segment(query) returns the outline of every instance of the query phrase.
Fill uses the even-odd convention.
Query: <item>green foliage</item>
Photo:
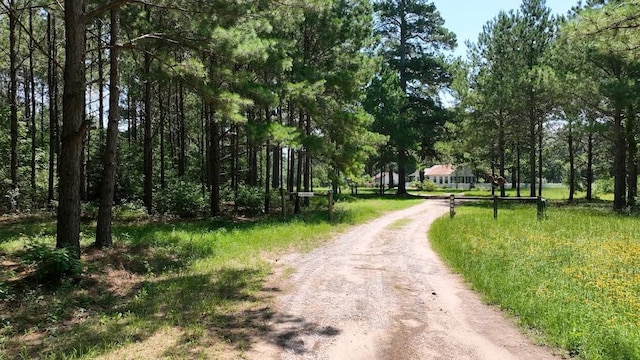
[[[261,187],[257,186],[249,186],[244,184],[238,186],[237,196],[235,201],[235,205],[239,207],[254,213],[262,211],[264,204],[264,191]]]
[[[89,219],[96,219],[98,215],[99,208],[98,204],[97,204],[93,202],[85,202],[81,203],[81,217]]]
[[[379,158],[384,165],[388,153],[393,153],[400,176],[405,176],[407,167],[412,161],[411,157],[418,148],[421,161],[433,153],[435,142],[447,117],[438,97],[438,90],[450,83],[449,62],[440,52],[456,47],[456,39],[454,34],[444,27],[444,21],[434,4],[420,0],[401,1],[383,0],[374,3],[377,16],[376,32],[382,39],[378,50],[384,64],[383,70],[372,82],[368,92],[368,110],[376,117],[377,127],[382,134],[388,135],[390,147],[379,152],[387,154]],[[403,180],[399,182],[398,193],[406,192]],[[393,86],[386,88],[385,83]]]
[[[34,274],[35,278],[41,281],[57,281],[70,276],[76,276],[82,273],[82,262],[74,256],[72,251],[65,248],[60,249],[54,248],[47,244],[37,240],[29,243],[25,246],[25,250],[22,256],[23,261],[28,265],[34,267]]]
[[[438,187],[433,181],[427,180],[421,181],[423,182],[416,181],[414,185],[418,190],[425,191],[434,191],[438,189]]]
[[[597,194],[613,194],[614,192],[614,179],[612,178],[606,178],[602,179],[599,179],[595,180],[593,188],[594,193]]]
[[[114,206],[112,215],[114,219],[121,220],[133,220],[137,219],[144,218],[148,215],[147,211],[144,205],[141,200],[135,200],[137,201],[123,202],[122,204]]]
[[[207,200],[203,195],[201,185],[194,183],[182,181],[178,181],[167,184],[165,189],[158,191],[154,199],[156,211],[163,214],[167,213],[177,215],[183,218],[190,218],[198,216],[205,213],[208,205]]]

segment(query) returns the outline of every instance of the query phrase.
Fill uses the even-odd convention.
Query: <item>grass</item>
[[[247,352],[258,338],[275,341],[268,335],[267,321],[290,321],[304,331],[321,334],[327,330],[304,319],[290,319],[270,308],[270,298],[280,290],[264,284],[280,254],[291,251],[307,251],[350,225],[363,222],[389,211],[408,207],[424,200],[410,197],[380,196],[366,193],[359,197],[338,194],[333,222],[326,221],[326,198],[315,197],[306,213],[283,220],[275,216],[251,219],[186,221],[165,223],[148,220],[116,223],[114,229],[115,247],[101,252],[88,246],[92,242],[94,223],[84,223],[82,227],[83,260],[85,271],[81,277],[52,284],[39,284],[30,277],[30,267],[22,263],[25,244],[35,240],[54,246],[55,223],[49,218],[6,220],[0,221],[0,359],[61,359],[134,357],[139,358],[169,358],[238,357]]]
[[[564,187],[558,188],[543,188],[542,193],[542,197],[551,200],[565,200],[568,198],[569,192],[568,188]],[[466,190],[465,195],[472,196],[491,196],[491,191],[487,190],[475,189],[477,190],[467,191]],[[505,189],[506,196],[513,197],[517,196],[517,193],[515,189]],[[521,197],[529,197],[529,189],[521,189]],[[575,199],[584,198],[585,193],[581,192],[576,192],[574,195]],[[499,189],[496,189],[496,195],[500,195]]]
[[[479,291],[488,302],[496,304],[513,315],[523,327],[538,333],[544,343],[567,349],[570,355],[585,359],[640,359],[640,229],[638,217],[617,215],[610,212],[610,204],[594,205],[589,207],[572,205],[552,206],[547,211],[548,219],[540,222],[536,221],[536,207],[529,205],[511,204],[501,205],[499,218],[493,221],[490,203],[478,203],[460,207],[455,219],[439,218],[428,233],[435,249],[455,271],[460,272],[473,288]]]

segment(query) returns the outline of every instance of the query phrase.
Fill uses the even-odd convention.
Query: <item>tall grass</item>
[[[500,210],[499,219],[493,220],[490,205],[461,206],[455,219],[441,218],[434,223],[429,234],[435,250],[476,289],[490,302],[498,305],[516,317],[523,327],[539,331],[547,343],[567,349],[571,355],[586,359],[640,359],[640,227],[638,218],[612,214],[606,209],[594,207],[584,208],[574,206],[554,207],[547,210],[548,220],[537,222],[535,205],[512,205]]]
[[[0,260],[13,266],[0,269],[0,359],[31,358],[65,359],[92,358],[103,355],[119,358],[127,355],[126,345],[154,340],[162,334],[174,334],[156,344],[146,346],[160,354],[139,354],[143,358],[203,358],[240,357],[257,339],[268,331],[265,324],[268,319],[291,321],[269,307],[269,293],[279,289],[265,289],[265,278],[280,255],[290,250],[305,251],[317,246],[352,224],[364,222],[388,211],[407,207],[425,200],[412,198],[366,194],[359,198],[348,196],[337,196],[334,221],[327,221],[326,198],[319,197],[312,199],[311,210],[284,220],[277,216],[249,219],[227,220],[223,219],[165,223],[151,222],[117,223],[114,228],[115,248],[100,252],[87,248],[93,239],[92,224],[83,224],[83,240],[85,272],[82,278],[50,286],[34,283],[27,278],[19,279],[21,274],[28,274],[28,269],[18,265],[23,257],[25,245],[34,240],[53,246],[55,227],[52,220],[23,221],[0,224]],[[294,321],[308,332],[327,330],[301,318]]]

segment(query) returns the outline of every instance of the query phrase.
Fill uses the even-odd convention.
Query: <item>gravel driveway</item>
[[[433,220],[448,212],[448,201],[427,199],[425,202],[407,209],[391,213],[341,234],[326,245],[306,254],[293,254],[279,259],[277,267],[281,272],[280,276],[272,281],[276,291],[274,307],[280,315],[270,320],[266,327],[269,331],[245,357],[257,359],[560,359],[551,350],[533,344],[531,340],[520,333],[511,321],[493,307],[483,304],[477,295],[468,289],[459,276],[450,273],[431,248],[425,234]]]

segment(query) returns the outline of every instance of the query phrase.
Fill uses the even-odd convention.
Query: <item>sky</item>
[[[436,6],[436,7],[445,21],[445,27],[456,34],[457,38],[458,46],[454,53],[455,56],[459,56],[466,57],[466,48],[464,44],[467,39],[475,42],[485,23],[497,16],[500,10],[506,11],[519,8],[522,0],[431,0]],[[569,9],[578,2],[575,0],[547,0],[546,5],[551,8],[553,14],[566,14]]]

